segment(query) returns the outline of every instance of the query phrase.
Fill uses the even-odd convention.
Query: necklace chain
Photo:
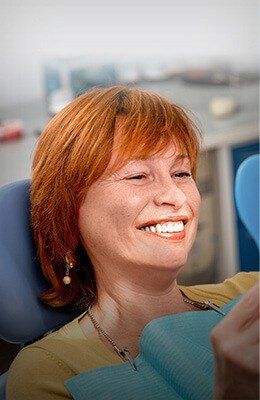
[[[107,334],[94,317],[91,310],[93,305],[93,303],[89,305],[89,306],[86,313],[89,315],[90,319],[94,326],[98,331],[98,332],[102,334],[113,347],[116,352],[124,361],[128,361],[134,370],[137,370],[134,360],[131,355],[128,349],[126,348],[122,348],[118,347],[114,340]],[[225,316],[225,314],[219,307],[207,300],[202,303],[195,301],[193,301],[185,297],[183,297],[183,301],[188,304],[192,305],[197,308],[199,308],[205,310],[211,309],[219,313],[224,316]]]
[[[205,309],[203,310],[209,309],[209,306],[204,302],[202,303],[190,300],[190,299],[183,297],[183,301],[188,304],[195,306],[196,308]]]
[[[87,312],[93,324],[102,335],[111,343],[114,348],[118,348],[118,347],[115,342],[102,328],[96,320],[93,315],[91,309],[93,305],[92,303],[88,308]]]
[[[134,360],[131,355],[128,349],[126,348],[122,348],[118,347],[114,340],[109,336],[99,324],[94,317],[91,310],[93,304],[92,304],[88,307],[87,311],[87,315],[88,314],[94,326],[95,326],[99,333],[101,333],[111,344],[115,350],[116,352],[120,357],[122,359],[129,362],[133,370],[137,370]]]

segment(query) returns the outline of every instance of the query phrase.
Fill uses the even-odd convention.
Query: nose
[[[161,206],[165,204],[169,205],[175,208],[176,209],[180,209],[186,201],[187,199],[186,195],[182,189],[173,180],[170,176],[168,180],[164,179],[162,182],[158,183],[158,186],[156,192],[154,196],[154,202],[157,206]]]

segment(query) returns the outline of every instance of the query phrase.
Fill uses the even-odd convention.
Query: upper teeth
[[[175,222],[170,222],[162,224],[157,223],[159,224],[143,227],[140,229],[147,232],[167,233],[166,232],[172,233],[170,232],[180,232],[184,229],[184,225],[183,221],[177,221]]]

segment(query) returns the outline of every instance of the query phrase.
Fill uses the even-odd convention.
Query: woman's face
[[[141,268],[173,269],[177,271],[186,261],[196,235],[200,202],[200,196],[196,185],[191,175],[191,170],[189,159],[171,146],[162,153],[140,160],[131,161],[111,176],[104,173],[89,189],[79,211],[79,227],[85,248],[91,258],[93,265],[111,265],[122,268],[133,266]]]

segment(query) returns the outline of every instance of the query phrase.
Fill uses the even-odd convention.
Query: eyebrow
[[[129,167],[134,164],[139,162],[143,162],[148,161],[153,157],[148,157],[146,158],[134,159],[130,161],[126,165],[121,168],[123,169]],[[173,157],[172,161],[172,165],[177,162],[182,160],[186,160],[190,161],[190,160],[187,154],[179,154],[174,157]],[[169,158],[171,158],[170,156]]]
[[[183,155],[179,155],[174,159],[173,164],[175,163],[182,162],[186,165],[187,162],[192,169],[192,164],[190,159],[191,158],[187,156],[189,155],[181,154]]]
[[[179,154],[177,155],[172,157],[170,156],[166,158],[172,158],[173,162],[174,162],[178,161],[177,162],[181,160],[185,160],[185,159],[189,160],[189,158],[187,154]],[[148,158],[141,159],[137,159],[133,160],[133,162],[140,161],[146,161],[154,157],[146,157]]]
[[[179,161],[177,160],[188,159],[189,161],[189,158],[187,154],[180,154],[176,156],[175,159],[175,160]]]

